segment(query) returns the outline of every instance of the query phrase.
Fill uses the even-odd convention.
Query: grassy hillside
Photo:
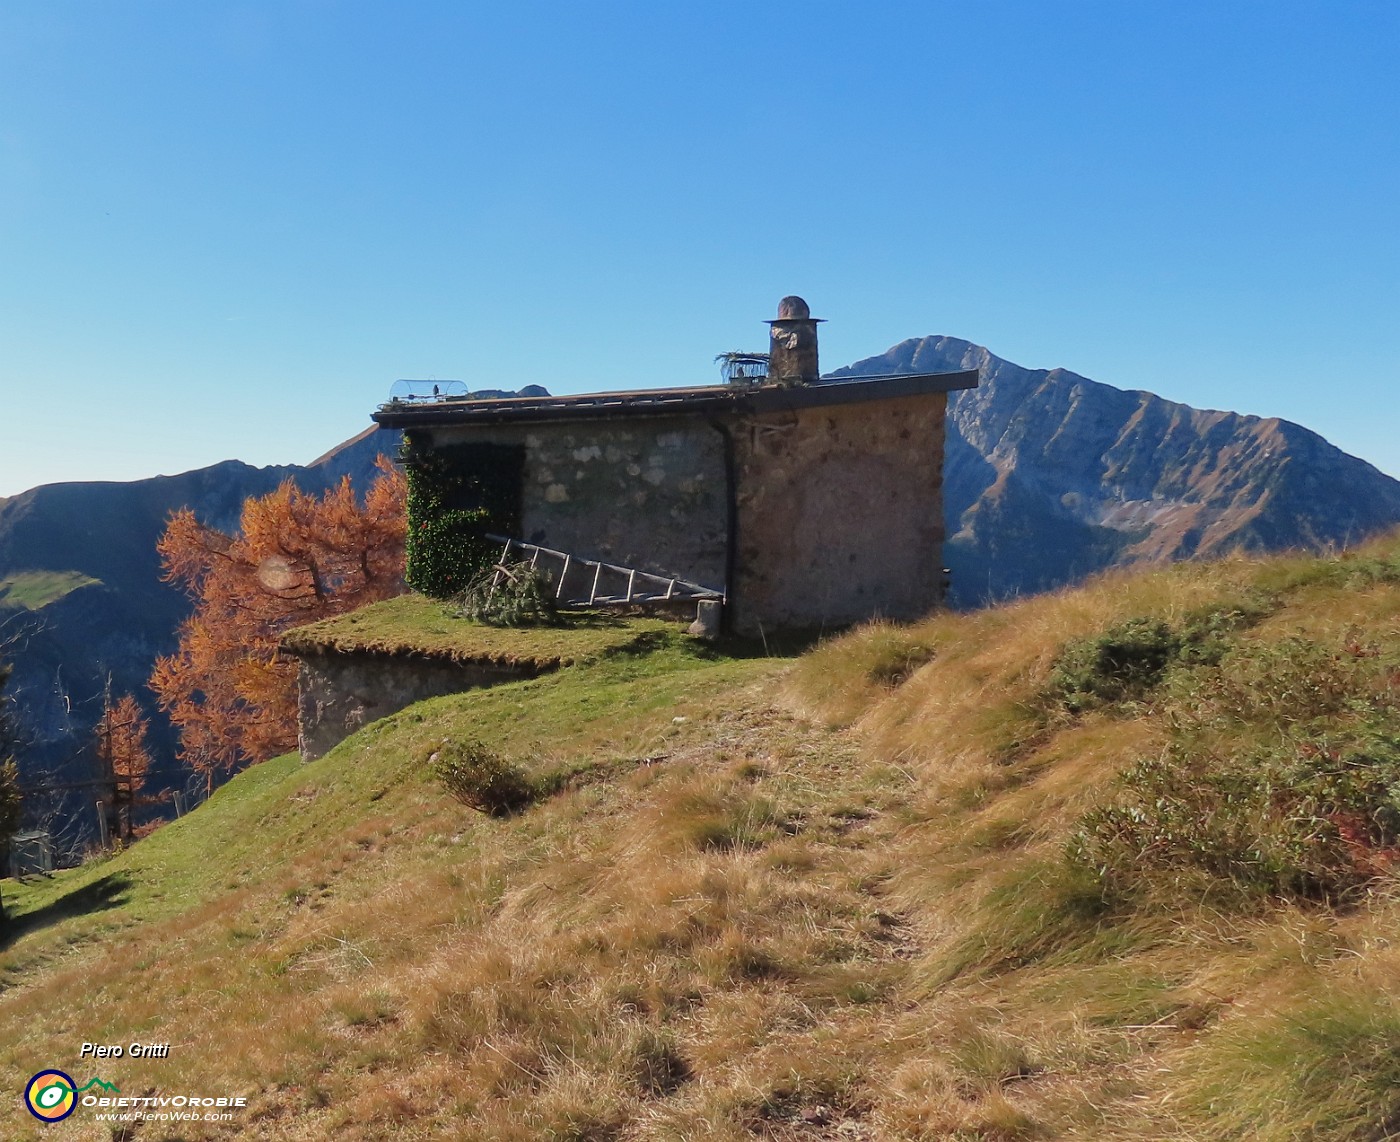
[[[144,1091],[248,1095],[234,1125],[147,1123],[140,1138],[391,1139],[1384,1138],[1400,1130],[1397,835],[1400,780],[1400,539],[1340,560],[1244,561],[1104,579],[1080,590],[905,628],[870,626],[795,660],[724,655],[672,635],[529,682],[426,702],[367,728],[312,765],[284,757],[244,773],[200,809],[115,858],[44,881],[0,886],[20,931],[0,953],[0,1083],[16,1093],[41,1066]],[[428,772],[442,740],[477,741],[531,776],[542,798],[519,814],[495,819],[464,808]],[[108,1138],[84,1109],[59,1126],[38,1125],[14,1099],[0,1104],[3,1137]],[[81,1041],[172,1043],[169,1060],[77,1060]]]

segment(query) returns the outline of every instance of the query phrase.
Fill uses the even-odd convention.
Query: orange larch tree
[[[195,612],[181,625],[178,652],[158,660],[149,684],[180,733],[180,756],[212,786],[214,774],[284,753],[296,746],[296,665],[277,655],[278,637],[289,628],[350,611],[402,592],[405,526],[403,473],[381,456],[378,474],[360,505],[347,478],[319,498],[299,491],[289,480],[269,495],[245,501],[237,537],[203,526],[188,508],[173,513],[158,545],[167,581],[182,583],[196,602]]]
[[[113,705],[108,695],[102,718],[95,729],[98,754],[102,770],[101,779],[107,783],[109,826],[114,834],[129,840],[132,833],[134,808],[149,801],[139,796],[152,761],[145,744],[148,722],[132,695],[124,695]]]

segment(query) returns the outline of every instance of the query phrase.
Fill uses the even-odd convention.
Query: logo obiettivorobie
[[[57,1122],[71,1115],[77,1106],[77,1095],[95,1086],[107,1091],[119,1091],[115,1085],[95,1077],[81,1088],[76,1088],[73,1078],[61,1071],[50,1069],[36,1073],[28,1082],[24,1091],[24,1102],[32,1115],[44,1122]]]

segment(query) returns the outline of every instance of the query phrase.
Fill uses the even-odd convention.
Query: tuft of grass
[[[445,740],[429,748],[424,761],[433,774],[457,800],[481,812],[492,816],[505,817],[522,811],[541,796],[539,787],[521,767],[475,740],[462,742]]]
[[[900,686],[936,656],[936,644],[926,630],[878,620],[867,624],[837,640],[824,644],[800,659],[794,673],[795,690],[816,705],[825,721],[832,725],[849,725],[871,701]]]
[[[660,1031],[647,1028],[640,1033],[631,1047],[632,1059],[632,1073],[638,1087],[644,1095],[655,1098],[665,1097],[674,1093],[685,1083],[694,1077],[692,1068],[680,1051],[674,1034],[668,1031]]]
[[[1093,963],[1131,943],[1131,932],[1111,924],[1096,880],[1081,869],[1056,859],[1031,858],[1003,875],[982,900],[974,925],[937,963],[929,983],[936,987],[971,971],[995,973],[1018,969],[1050,959]]]
[[[718,851],[759,849],[779,838],[799,831],[800,821],[741,779],[716,786],[698,781],[675,788],[655,807],[654,816],[658,836],[669,839],[682,848]]]
[[[1318,993],[1253,1018],[1230,1021],[1190,1053],[1179,1099],[1183,1114],[1194,1126],[1193,1136],[1208,1139],[1248,1138],[1269,1142],[1306,1138],[1326,1142],[1393,1138],[1400,1129],[1400,1006],[1394,993],[1380,994],[1353,981],[1339,981]]]

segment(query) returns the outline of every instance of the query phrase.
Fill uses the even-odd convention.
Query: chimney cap
[[[773,324],[780,322],[804,320],[817,321],[826,320],[811,318],[809,306],[802,297],[794,295],[789,295],[780,300],[778,311],[778,317],[767,322]]]

